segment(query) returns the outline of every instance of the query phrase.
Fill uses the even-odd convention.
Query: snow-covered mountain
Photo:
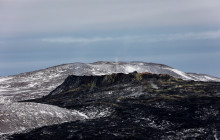
[[[64,82],[60,85],[48,95],[41,98],[29,101],[39,103],[29,106],[16,103],[11,107],[5,106],[6,110],[4,122],[10,117],[10,122],[7,126],[16,124],[15,130],[24,129],[23,125],[29,127],[33,124],[42,124],[43,121],[47,125],[53,123],[57,125],[45,126],[17,134],[10,135],[9,139],[41,139],[45,140],[52,139],[104,139],[190,139],[216,139],[220,138],[219,132],[220,128],[219,114],[220,106],[220,82],[186,81],[174,78],[166,74],[162,74],[140,73],[135,72],[127,74],[120,73],[100,76],[79,76],[71,75],[66,78]],[[67,120],[71,116],[75,119],[79,115],[70,115],[67,109],[81,112],[90,118],[82,121],[71,121],[64,123],[61,122]],[[56,114],[59,112],[67,116],[67,119]],[[36,110],[35,105],[39,105]],[[55,106],[60,106],[57,110]],[[55,114],[51,117],[50,113]],[[45,118],[43,113],[46,113]]]
[[[103,75],[115,73],[130,73],[136,71],[140,73],[147,72],[158,74],[168,74],[174,77],[179,78],[186,80],[207,81],[220,82],[220,79],[218,78],[203,74],[187,73],[178,70],[165,65],[152,63],[138,62],[96,62],[87,64],[85,63],[77,63],[65,64],[52,67],[36,71],[31,72],[23,73],[16,75],[8,76],[4,77],[0,77],[0,140],[1,138],[1,134],[18,132],[31,129],[49,125],[60,124],[64,122],[69,122],[77,120],[92,119],[109,116],[114,110],[114,108],[106,106],[92,106],[90,105],[83,108],[71,108],[67,109],[62,106],[56,107],[58,106],[40,103],[22,102],[17,102],[23,100],[37,98],[47,95],[58,86],[62,84],[66,78],[70,75],[76,75],[80,76],[85,75]],[[136,96],[138,92],[138,96],[142,94],[139,90],[143,88],[136,87],[132,91],[129,86],[126,91],[128,90],[129,96]],[[107,97],[115,95],[110,91],[106,90],[106,94],[101,94]],[[155,89],[160,87],[153,83],[149,83],[148,87],[149,86]],[[73,97],[70,101],[62,100],[65,104],[68,102],[75,103],[71,101],[75,99]],[[178,87],[176,84],[175,86],[171,86],[177,91]],[[125,92],[119,91],[122,93],[120,95]],[[120,92],[114,92],[118,94]],[[130,89],[132,92],[130,94]],[[98,97],[103,97],[99,95]],[[90,100],[90,98],[85,98]],[[214,93],[218,91],[212,92]],[[46,131],[43,133],[47,133]]]
[[[85,75],[102,75],[114,73],[128,73],[136,71],[139,72],[148,72],[156,74],[168,74],[174,77],[179,78],[186,80],[205,81],[211,81],[220,82],[220,78],[213,77],[208,75],[191,73],[186,73],[165,65],[161,64],[150,63],[140,62],[106,62],[100,61],[93,63],[86,64],[88,63],[77,63],[65,64],[52,67],[36,71],[24,73],[12,76],[0,77],[0,103],[2,103],[14,101],[18,101],[28,99],[38,98],[46,95],[55,88],[59,85],[66,79],[68,75],[76,75],[80,76]]]

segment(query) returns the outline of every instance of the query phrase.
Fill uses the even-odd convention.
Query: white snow
[[[182,77],[183,77],[184,80],[193,80],[191,77],[187,76],[187,74],[183,72],[176,69],[169,68],[165,68],[174,72]]]
[[[18,131],[18,130],[31,128],[36,126],[49,125],[53,123],[61,123],[73,119],[77,116],[84,119],[89,118],[84,114],[80,112],[68,110],[61,108],[57,108],[53,106],[38,104],[16,103],[17,101],[36,98],[39,98],[48,94],[59,85],[66,79],[68,75],[103,75],[115,73],[130,73],[135,71],[140,72],[148,72],[158,74],[170,74],[175,77],[181,78],[185,80],[212,81],[220,81],[220,79],[204,75],[198,75],[188,74],[179,70],[168,67],[168,66],[149,63],[138,62],[124,63],[119,62],[117,63],[93,63],[89,64],[79,63],[67,64],[49,68],[37,71],[11,76],[4,77],[0,77],[0,128],[4,123],[7,127],[6,132]],[[92,111],[90,115],[102,117],[110,114],[112,112],[108,109],[104,109],[100,112],[97,112],[97,110]],[[141,92],[135,92],[134,96],[138,96],[142,94]],[[152,87],[156,89],[159,87],[152,83]],[[114,94],[110,92],[106,94]],[[6,122],[10,123],[11,125],[7,124]],[[39,121],[39,124],[35,123]]]
[[[206,79],[211,81],[212,80],[216,80],[216,79],[206,76],[204,76]]]
[[[0,104],[7,104],[11,102],[11,99],[9,97],[5,96],[0,96]]]
[[[90,106],[85,108],[86,110],[85,111],[86,115],[90,118],[88,119],[93,119],[102,117],[106,117],[110,115],[113,111],[112,108],[108,107],[100,107],[98,108],[93,106]]]
[[[5,77],[0,77],[0,83],[11,79],[13,78]]]
[[[210,81],[220,81],[220,79],[208,76],[188,74],[178,70],[165,66],[158,65],[156,64],[139,62],[123,63],[117,62],[119,63],[107,63],[104,62],[100,63],[93,63],[89,64],[77,63],[62,65],[41,70],[29,73],[27,73],[11,76],[4,77],[0,77],[0,95],[5,96],[5,95],[13,97],[13,101],[16,101],[28,99],[39,98],[48,94],[65,80],[68,75],[103,75],[115,73],[130,73],[135,71],[140,72],[148,72],[158,74],[162,73],[163,74],[169,74],[176,73],[172,76],[176,77],[181,78],[185,80]]]
[[[139,69],[138,67],[134,67],[134,66],[127,65],[125,68],[125,73],[130,73],[136,71],[140,70]]]
[[[150,83],[151,87],[155,89],[159,89],[159,88],[156,84],[152,83]]]
[[[188,75],[192,77],[194,77],[192,78],[196,81],[213,81],[220,82],[220,79],[214,77],[201,74],[193,74],[189,73]]]
[[[86,115],[78,111],[73,110],[69,110],[62,108],[50,105],[43,104],[37,103],[28,103],[22,102],[24,103],[13,103],[5,105],[1,105],[0,110],[0,134],[7,133],[15,131],[20,131],[21,129],[21,125],[25,130],[27,129],[39,127],[43,126],[48,125],[56,124],[70,121],[86,119],[88,118]]]

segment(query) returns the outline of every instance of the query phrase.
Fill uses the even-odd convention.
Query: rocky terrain
[[[77,110],[86,115],[89,119],[81,121],[72,121],[61,124],[46,126],[23,133],[11,135],[3,135],[2,138],[13,139],[94,139],[205,139],[216,140],[220,138],[220,82],[187,81],[164,74],[141,73],[133,72],[135,73],[125,74],[121,73],[108,75],[96,76],[80,76],[72,75],[67,77],[65,81],[48,95],[38,99],[28,100],[24,102],[33,102],[53,105],[72,110]]]
[[[0,109],[0,135],[12,132],[17,132],[29,129],[43,126],[47,125],[58,124],[65,122],[69,122],[70,121],[87,119],[88,117],[85,115],[75,110],[69,110],[55,106],[42,104],[34,103],[29,103],[25,102],[23,103],[18,103],[4,104]]]
[[[12,76],[0,77],[0,139],[188,139],[219,139],[219,120],[220,102],[219,104],[220,92],[220,79],[209,75],[183,72],[165,65],[159,64],[139,62],[104,62],[103,61],[88,64],[82,63],[75,63],[56,66],[36,71],[24,73]]]
[[[206,81],[213,81],[220,82],[220,79],[215,77],[203,74],[187,73],[178,70],[170,67],[166,65],[160,64],[140,62],[107,62],[99,61],[101,62],[89,63],[90,64],[84,63],[77,63],[65,64],[52,67],[44,69],[31,72],[24,73],[12,76],[0,77],[0,103],[10,102],[14,102],[22,100],[30,99],[39,98],[48,94],[54,89],[58,86],[70,75],[76,75],[80,76],[87,75],[87,76],[92,75],[103,75],[115,73],[128,73],[136,71],[140,73],[143,72],[148,72],[156,74],[167,74],[172,76],[176,78],[180,78],[185,80]]]

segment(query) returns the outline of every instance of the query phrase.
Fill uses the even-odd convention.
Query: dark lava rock
[[[70,76],[58,87],[47,96],[42,98],[28,101],[55,105],[70,109],[76,109],[86,114],[90,119],[82,121],[77,121],[39,128],[26,133],[10,135],[7,139],[40,139],[44,140],[53,139],[96,139],[152,139],[208,139],[212,140],[220,138],[220,83],[214,82],[207,82],[185,81],[174,78],[168,75],[159,75],[148,73],[139,73],[123,74],[122,73],[109,75],[99,76]]]

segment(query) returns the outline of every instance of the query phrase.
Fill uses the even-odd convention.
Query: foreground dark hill
[[[123,73],[99,76],[70,76],[59,86],[48,95],[42,98],[28,101],[54,105],[70,109],[75,109],[80,111],[87,115],[90,119],[88,120],[69,122],[62,124],[47,126],[25,133],[12,135],[8,139],[89,139],[175,139],[208,139],[212,140],[220,138],[220,83],[216,82],[185,81],[165,74],[158,75],[149,73],[136,73],[124,74]]]

